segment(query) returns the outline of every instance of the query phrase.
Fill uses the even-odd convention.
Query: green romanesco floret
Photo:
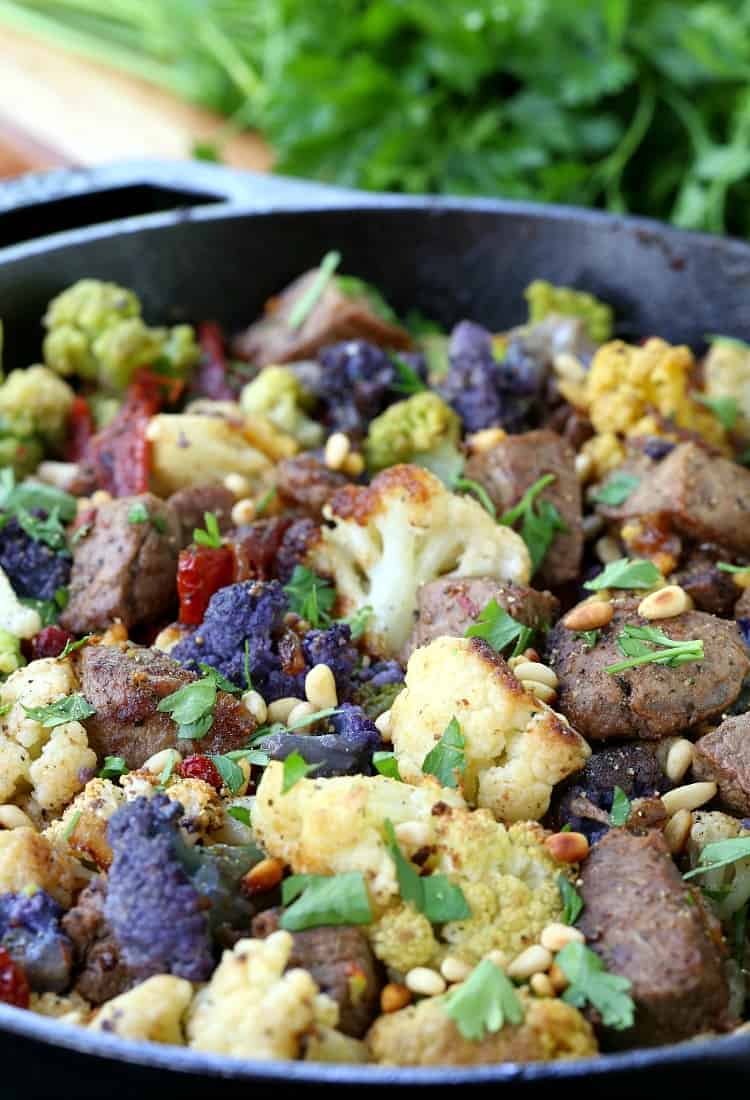
[[[0,468],[11,468],[17,481],[22,479],[36,470],[43,457],[44,451],[42,444],[36,439],[30,437],[26,438],[19,438],[10,434],[0,434]]]
[[[47,335],[44,342],[44,361],[58,374],[79,376],[96,382],[105,390],[117,392],[125,389],[137,368],[145,366],[157,367],[172,376],[185,376],[200,357],[191,325],[178,325],[171,328],[151,328],[142,320],[140,301],[131,290],[95,279],[84,279],[72,285],[51,301],[44,318]]]
[[[312,403],[311,397],[306,393],[292,370],[287,367],[272,365],[261,370],[257,377],[243,387],[240,399],[241,407],[245,413],[259,413],[268,417],[278,428],[297,439],[303,449],[313,449],[323,441],[323,427],[305,413]]]
[[[604,343],[612,338],[613,309],[589,293],[562,286],[556,286],[544,280],[535,280],[526,289],[524,293],[529,309],[529,322],[533,324],[539,322],[551,314],[576,317],[585,321],[588,334],[595,343]]]
[[[460,433],[460,420],[454,411],[435,392],[425,391],[393,404],[371,422],[365,444],[365,452],[368,468],[374,472],[401,463],[416,462],[440,474],[429,459],[455,455]]]
[[[7,630],[0,629],[0,675],[7,676],[24,665],[26,661],[21,652],[21,644],[20,639]]]
[[[35,365],[25,370],[13,370],[0,387],[0,424],[7,433],[18,439],[38,438],[42,443],[57,443],[63,438],[68,418],[74,399],[74,393],[70,386],[45,366]]]

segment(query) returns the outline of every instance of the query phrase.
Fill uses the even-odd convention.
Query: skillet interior
[[[522,289],[536,276],[590,290],[616,307],[622,335],[636,337],[652,333],[700,347],[706,333],[721,332],[750,339],[750,247],[739,242],[680,232],[653,223],[575,210],[488,201],[413,199],[340,192],[192,166],[132,165],[76,177],[75,195],[84,198],[118,186],[127,209],[127,189],[170,184],[176,197],[165,202],[205,201],[209,203],[80,228],[0,250],[0,313],[6,325],[5,368],[32,363],[39,353],[41,315],[51,297],[81,276],[116,280],[139,291],[149,321],[216,318],[231,330],[256,315],[265,299],[332,248],[342,251],[342,270],[374,282],[398,310],[415,307],[447,324],[467,316],[499,330],[522,318]],[[122,1096],[206,1097],[208,1088],[222,1098],[245,1095],[250,1081],[255,1095],[266,1095],[277,1081],[304,1086],[438,1087],[468,1083],[539,1096],[573,1087],[578,1096],[631,1093],[638,1080],[680,1086],[684,1096],[718,1079],[739,1079],[750,1065],[750,1036],[697,1042],[675,1047],[606,1056],[590,1062],[421,1071],[230,1061],[189,1051],[95,1036],[0,1004],[0,1049],[12,1071],[3,1075],[3,1096],[40,1096],[59,1091],[100,1098],[114,1085]],[[72,178],[58,175],[23,192],[25,233],[36,209],[45,232],[55,223],[46,202],[59,200]],[[13,239],[12,212],[0,204],[0,240]]]

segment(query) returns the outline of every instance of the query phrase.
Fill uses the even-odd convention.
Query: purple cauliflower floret
[[[138,798],[119,809],[110,819],[107,836],[113,853],[103,913],[120,946],[124,963],[139,981],[156,974],[170,973],[191,981],[205,981],[214,968],[204,900],[189,878],[179,854],[181,842],[177,822],[183,812],[181,805],[158,793],[153,799]]]
[[[355,438],[364,437],[370,422],[388,406],[402,396],[394,386],[398,384],[398,372],[388,354],[379,347],[362,340],[352,340],[328,346],[320,351],[318,359],[322,369],[316,385],[316,394],[324,406],[323,417],[331,431],[342,431]],[[399,356],[414,369],[422,379],[426,379],[426,368],[422,357],[405,354]]]
[[[395,684],[404,684],[404,672],[398,660],[384,660],[374,661],[358,670],[357,677],[358,684],[367,684],[372,688],[379,688]]]
[[[361,774],[372,775],[372,754],[384,747],[376,726],[360,707],[344,703],[327,721],[333,732],[319,735],[287,733],[283,731],[268,735],[259,746],[274,760],[285,760],[292,752],[298,752],[308,764],[320,764],[313,775],[323,777]]]
[[[17,518],[13,515],[0,529],[0,563],[17,595],[47,600],[53,600],[58,589],[68,585],[71,569],[71,558],[67,555],[61,555],[44,543],[36,541],[21,527]]]
[[[39,889],[32,895],[8,893],[0,895],[0,943],[23,968],[32,989],[38,992],[62,992],[69,984],[73,953],[72,943],[61,929],[62,908],[46,891]]]
[[[347,698],[351,695],[353,674],[360,657],[358,650],[351,642],[351,628],[345,623],[335,623],[325,630],[312,629],[302,639],[302,649],[308,669],[318,664],[327,664],[333,673],[339,700]]]

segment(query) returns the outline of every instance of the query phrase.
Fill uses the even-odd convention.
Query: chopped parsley
[[[478,637],[484,639],[499,653],[503,653],[513,643],[512,657],[521,654],[528,646],[535,633],[533,629],[518,622],[492,598],[482,611],[477,621],[466,630],[465,637]]]
[[[678,667],[688,662],[704,660],[704,644],[702,639],[690,640],[672,640],[659,628],[627,624],[617,636],[618,646],[627,659],[605,667],[605,672],[614,675],[631,668],[651,663],[663,664],[669,667]],[[659,645],[663,648],[653,648]]]
[[[374,767],[379,774],[385,777],[401,781],[398,763],[394,752],[390,751],[379,751],[372,754],[372,760]]]
[[[254,690],[252,681],[250,665],[249,638],[246,638],[244,645],[243,672],[246,685],[246,690],[250,691]]]
[[[330,624],[330,615],[336,599],[336,592],[330,582],[302,565],[296,565],[289,583],[283,587],[288,596],[290,610],[309,622],[315,629]]]
[[[276,495],[278,491],[276,486],[273,486],[266,491],[258,501],[255,508],[255,513],[258,518],[263,515]]]
[[[750,565],[738,566],[723,561],[716,563],[717,570],[732,574],[740,574],[750,572]]]
[[[69,841],[76,828],[81,817],[81,811],[77,810],[72,815],[69,821],[66,825],[62,833],[62,838],[65,842]]]
[[[740,860],[750,857],[750,836],[742,836],[709,843],[705,845],[701,852],[696,867],[686,873],[683,877],[687,879],[730,865]]]
[[[228,815],[248,828],[251,828],[251,815],[249,809],[243,806],[230,806],[227,811]]]
[[[647,589],[655,587],[662,581],[662,575],[655,565],[648,560],[621,558],[607,564],[600,574],[584,584],[584,588],[590,591],[597,591],[609,588],[632,589]]]
[[[454,715],[437,743],[427,754],[422,763],[422,772],[436,777],[442,786],[455,789],[458,785],[457,772],[462,774],[466,767],[466,758],[464,752],[465,741],[458,722]]]
[[[245,781],[245,775],[242,769],[229,755],[209,754],[209,758],[213,763],[220,775],[224,785],[231,794],[236,794],[241,788]]]
[[[321,767],[321,762],[308,764],[299,752],[294,751],[284,760],[283,765],[282,794],[286,794],[300,780]]]
[[[631,809],[631,802],[621,787],[615,785],[613,793],[613,799],[611,809],[609,815],[609,824],[614,827],[621,827],[625,825],[630,817]]]
[[[518,1025],[523,1021],[524,1015],[523,1007],[512,983],[498,966],[489,959],[485,959],[474,968],[469,977],[448,995],[443,1003],[447,1015],[453,1019],[459,1031],[464,1038],[471,1041],[481,1041],[487,1034],[499,1031],[505,1024]]]
[[[373,608],[369,605],[365,605],[339,621],[349,626],[352,640],[358,640],[365,633],[369,620],[373,614]]]
[[[225,691],[232,694],[241,694],[243,690],[226,678],[216,669],[212,666],[204,662],[199,662],[199,669],[204,676],[212,677],[215,681],[218,689]]]
[[[450,921],[466,919],[471,916],[471,911],[461,888],[451,882],[446,875],[438,874],[422,877],[404,856],[398,844],[393,825],[390,820],[385,820],[386,845],[395,865],[400,894],[404,901],[410,902],[433,923],[445,923]]]
[[[96,710],[85,698],[83,694],[76,693],[45,706],[29,707],[22,704],[27,716],[46,728],[53,728],[71,721],[81,721],[95,714]]]
[[[49,514],[56,510],[62,522],[68,523],[75,517],[77,509],[77,501],[74,496],[52,486],[32,481],[26,481],[16,486],[14,473],[11,468],[7,467],[0,471],[0,509],[15,515],[20,509],[29,512],[41,509]]]
[[[69,555],[65,529],[62,523],[59,510],[55,507],[43,518],[34,515],[22,507],[16,510],[16,518],[20,527],[35,541],[42,543],[48,546],[59,554]]]
[[[141,501],[136,501],[130,508],[128,512],[127,519],[128,523],[132,525],[137,525],[150,522],[153,528],[159,533],[164,533],[166,530],[166,522],[163,516],[153,516],[149,513],[145,504]]]
[[[211,512],[204,512],[205,529],[197,528],[193,530],[193,540],[196,544],[216,549],[222,547],[222,538],[217,518],[215,514]]]
[[[563,520],[556,506],[549,500],[536,500],[540,493],[557,478],[553,474],[547,474],[537,480],[524,494],[518,503],[500,517],[498,522],[507,526],[514,526],[520,519],[521,523],[520,534],[526,544],[531,559],[532,575],[536,572],[559,533],[567,533],[569,529]]]
[[[710,410],[715,417],[726,431],[732,431],[736,425],[738,414],[738,406],[736,398],[729,396],[723,396],[711,397],[704,394],[694,394],[695,399]]]
[[[483,485],[471,479],[460,476],[455,479],[453,487],[458,490],[471,493],[475,495],[481,504],[494,520],[496,517],[496,508],[489,495]]]
[[[70,545],[74,546],[91,532],[94,526],[93,522],[85,522],[76,527],[69,539]]]
[[[157,706],[159,712],[168,713],[179,727],[177,734],[178,739],[188,739],[199,740],[207,734],[213,724],[218,689],[227,683],[221,675],[206,665],[200,665],[204,674],[201,679],[186,684],[161,700]],[[239,690],[232,685],[233,692]]]
[[[363,874],[359,871],[352,871],[330,876],[307,874],[292,875],[282,883],[282,904],[286,907],[279,921],[279,927],[292,932],[323,926],[371,924],[374,919]]]
[[[173,748],[169,750],[167,761],[159,777],[159,786],[164,787],[172,776],[177,759],[177,751]]]
[[[591,499],[598,503],[611,506],[617,506],[623,503],[640,484],[640,478],[621,472],[614,474],[598,489],[591,493]]]
[[[292,330],[300,328],[318,303],[335,271],[341,262],[341,254],[337,251],[329,251],[322,259],[317,272],[307,287],[293,305],[287,319],[287,327]]]
[[[581,638],[587,648],[591,649],[595,647],[598,641],[600,634],[600,629],[594,629],[592,630],[575,632],[577,637]]]
[[[392,353],[390,359],[398,379],[392,383],[390,387],[393,392],[408,395],[412,395],[426,391],[428,387],[413,367],[399,355]]]
[[[90,642],[94,635],[90,633],[77,640],[68,639],[65,644],[64,648],[56,659],[61,660],[83,647]]]
[[[567,925],[573,925],[583,909],[583,900],[565,875],[561,873],[558,877],[557,881],[564,907],[562,917],[562,921]]]
[[[607,973],[603,961],[590,949],[580,942],[573,942],[566,945],[556,956],[556,961],[570,983],[562,997],[565,1002],[579,1008],[589,1004],[599,1012],[604,1026],[622,1030],[632,1027],[634,1019],[634,1005],[629,993],[632,983],[623,976]]]
[[[120,756],[105,756],[103,767],[98,774],[99,778],[112,780],[117,779],[128,772],[128,768],[125,759]]]

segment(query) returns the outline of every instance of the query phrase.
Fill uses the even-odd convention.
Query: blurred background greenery
[[[499,196],[592,205],[647,214],[688,227],[750,236],[750,0],[318,0],[0,0],[0,22],[128,71],[226,116],[225,138],[245,127],[261,131],[275,152],[275,170],[363,188]],[[196,148],[196,155],[221,159],[222,134],[217,142]]]

